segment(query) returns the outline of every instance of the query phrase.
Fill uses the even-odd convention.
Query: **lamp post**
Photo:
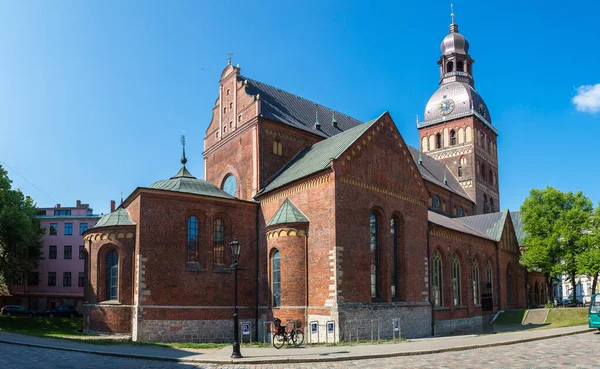
[[[232,263],[231,267],[234,271],[234,316],[233,314],[234,322],[234,333],[233,350],[231,358],[242,358],[241,352],[240,352],[239,333],[238,304],[237,283],[237,274],[238,270],[237,265],[238,264],[241,247],[241,243],[235,238],[230,244],[232,255]]]

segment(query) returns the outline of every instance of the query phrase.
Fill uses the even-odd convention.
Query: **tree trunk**
[[[552,289],[552,279],[551,277],[547,277],[546,280],[546,286],[547,290],[546,296],[547,300],[547,304],[552,305],[553,305],[553,293],[554,293]]]
[[[592,294],[594,294],[595,293],[598,280],[598,279],[600,272],[598,272],[594,274],[592,282]]]
[[[577,301],[576,296],[577,298],[576,283],[576,276],[575,272],[572,271],[570,274],[571,282],[573,290],[573,294],[572,301],[576,303]]]

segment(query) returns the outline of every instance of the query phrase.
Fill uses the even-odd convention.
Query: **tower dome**
[[[458,27],[456,24],[452,24],[450,33],[444,38],[440,46],[441,51],[443,55],[462,54],[468,54],[469,46],[468,42],[463,35],[458,33]]]

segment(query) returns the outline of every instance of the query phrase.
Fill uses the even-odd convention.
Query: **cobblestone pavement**
[[[204,364],[191,364],[121,358],[55,350],[28,347],[18,345],[0,344],[0,368],[18,369],[23,368],[137,368],[173,368],[190,369],[195,368],[218,369],[231,369],[314,368],[376,368],[380,369],[395,368],[544,368],[566,367],[573,368],[600,368],[600,356],[598,352],[600,345],[600,333],[586,333],[572,336],[543,340],[520,344],[437,354],[379,359],[321,363],[287,364],[244,365],[237,364],[224,366]]]

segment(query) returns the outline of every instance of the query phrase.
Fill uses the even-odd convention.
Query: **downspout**
[[[305,243],[305,306],[306,304],[305,313],[305,325],[309,324],[308,323],[308,319],[309,293],[309,287],[308,270],[309,272],[308,265],[308,228],[306,232]]]
[[[499,252],[499,242],[495,242],[496,252],[496,270],[497,268],[496,277],[496,288],[498,304],[498,310],[502,309],[501,308],[501,304],[500,283],[500,273]]]
[[[256,245],[256,294],[255,322],[255,342],[258,342],[258,334],[259,314],[258,309],[259,311],[259,288],[260,284],[259,271],[259,230],[258,232],[259,227],[259,223],[260,203],[256,207],[256,218],[255,227],[256,225],[255,231],[256,235],[255,239]]]
[[[427,234],[427,249],[428,271],[428,279],[427,283],[428,287],[429,300],[431,308],[431,335],[433,336],[435,335],[435,331],[434,308],[434,304],[432,300],[431,278],[432,272],[431,268],[430,251],[430,237],[431,225],[428,221]]]

